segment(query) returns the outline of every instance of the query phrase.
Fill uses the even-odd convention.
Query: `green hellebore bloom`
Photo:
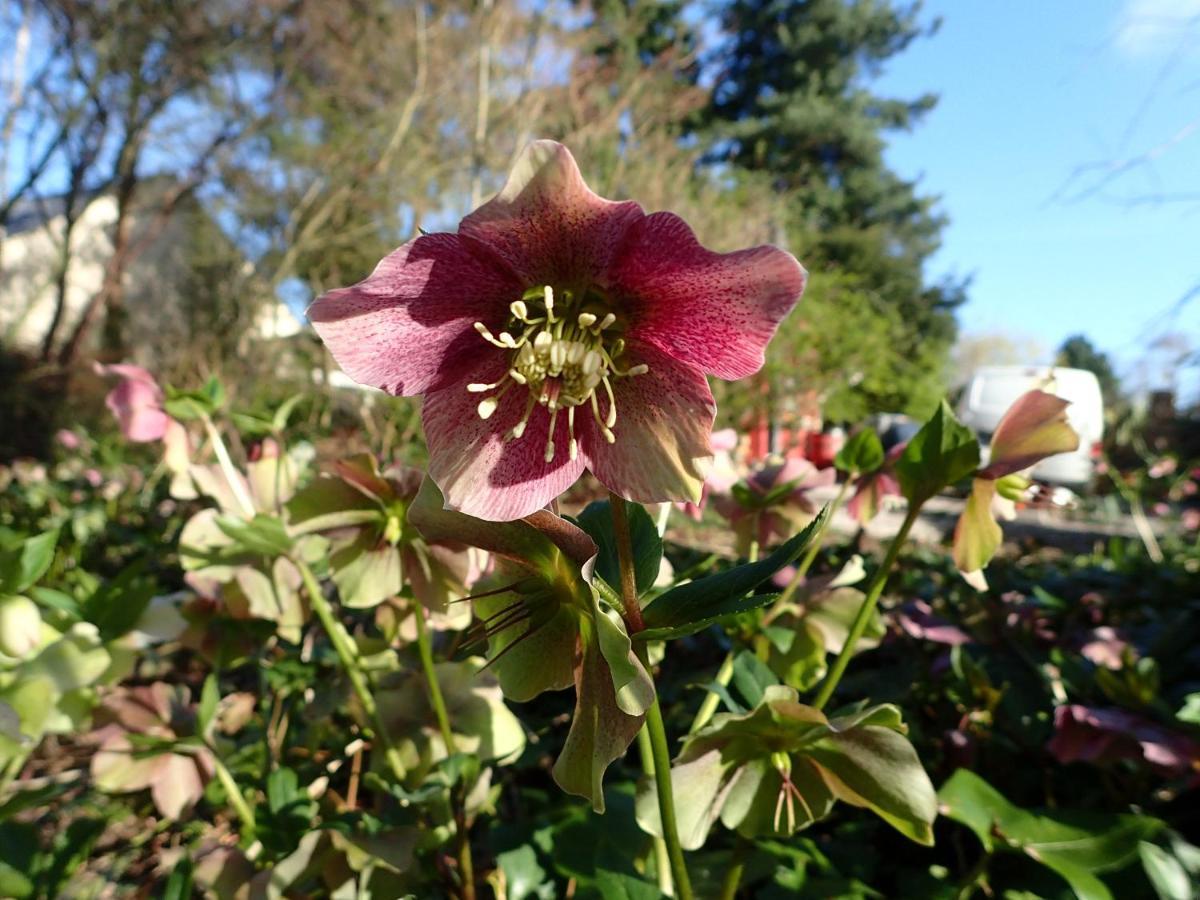
[[[409,520],[430,542],[457,541],[492,553],[496,569],[487,582],[495,587],[476,594],[477,639],[487,641],[489,665],[495,672],[503,692],[510,700],[526,701],[546,691],[576,686],[576,706],[564,748],[553,769],[554,780],[566,791],[589,799],[597,812],[604,812],[603,775],[609,764],[622,756],[640,729],[646,710],[656,698],[651,677],[634,653],[622,621],[615,612],[602,606],[592,584],[598,546],[583,530],[569,521],[543,510],[519,520],[500,522],[483,520],[445,508],[443,497],[435,484],[427,477],[409,510]]]
[[[910,839],[931,846],[931,825],[937,813],[937,795],[914,750],[905,737],[899,709],[889,703],[830,719],[818,709],[799,703],[796,690],[778,684],[768,688],[758,707],[744,714],[716,715],[709,727],[688,738],[671,771],[680,838],[684,850],[701,848],[716,819],[747,837],[790,835],[827,815],[837,800],[871,810]],[[646,780],[638,787],[637,816],[640,825],[652,834],[662,835],[654,787]]]
[[[1022,497],[1030,483],[1020,473],[1050,456],[1076,450],[1081,439],[1068,423],[1066,413],[1069,402],[1051,394],[1038,390],[1031,390],[1019,397],[1006,412],[993,434],[989,464],[976,473],[971,493],[954,532],[953,557],[956,565],[968,583],[980,590],[987,588],[982,570],[1001,547],[1003,536],[995,512],[996,506],[1015,501]]]

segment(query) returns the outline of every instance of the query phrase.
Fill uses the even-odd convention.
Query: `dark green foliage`
[[[897,314],[900,327],[891,331],[893,379],[861,386],[872,409],[906,409],[924,380],[940,376],[929,365],[914,371],[905,361],[944,357],[956,333],[952,310],[964,300],[964,283],[927,283],[922,266],[937,249],[945,219],[935,210],[935,198],[919,195],[916,184],[890,170],[883,155],[888,135],[913,129],[937,101],[931,93],[911,100],[883,97],[872,91],[869,83],[885,63],[937,27],[919,24],[919,5],[898,5],[886,0],[732,0],[723,7],[722,23],[726,37],[713,63],[715,88],[699,129],[710,143],[709,162],[740,173],[768,178],[784,207],[779,233],[811,271],[850,275],[884,308]],[[837,322],[822,322],[822,327],[837,329]],[[803,307],[792,319],[804,319]]]

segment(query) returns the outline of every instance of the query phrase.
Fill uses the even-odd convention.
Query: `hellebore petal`
[[[477,320],[492,325],[504,314],[510,301],[520,296],[522,288],[486,251],[467,238],[451,234],[433,234],[417,237],[384,258],[368,278],[351,287],[334,290],[317,299],[308,309],[308,317],[339,365],[353,380],[397,395],[410,396],[434,389],[470,366],[471,358],[478,355],[481,341],[471,325]]]
[[[978,478],[973,480],[972,492],[955,528],[953,540],[953,558],[957,568],[968,576],[968,581],[973,584],[981,582],[986,585],[981,572],[998,550],[1003,540],[1002,532],[993,512],[993,502],[996,492],[996,484],[993,480]]]
[[[787,836],[828,814],[835,799],[870,809],[911,839],[931,844],[931,824],[937,813],[936,794],[912,746],[903,735],[905,729],[896,706],[882,705],[829,720],[820,710],[800,704],[795,689],[779,685],[767,688],[758,706],[744,714],[718,714],[708,728],[688,737],[671,773],[684,848],[699,848],[718,813],[723,823],[749,837],[770,834]],[[640,784],[636,810],[639,824],[654,835],[662,832],[652,786],[644,779]]]
[[[989,463],[978,475],[983,478],[994,479],[1029,468],[1047,457],[1076,450],[1079,446],[1079,436],[1067,422],[1066,410],[1069,402],[1051,394],[1033,389],[1018,398],[1005,414],[993,433]]]
[[[621,436],[612,445],[594,437],[583,445],[594,474],[605,485],[627,499],[642,503],[662,502],[675,499],[700,500],[705,479],[712,460],[709,437],[716,410],[707,381],[697,368],[678,362],[650,345],[636,345],[629,348],[630,358],[649,365],[649,372],[635,378],[619,379],[613,387],[620,415]]]
[[[547,445],[533,435],[549,435],[551,415],[544,406],[535,406],[525,428],[529,433],[520,441],[505,438],[521,420],[525,407],[524,401],[501,404],[487,421],[478,416],[479,395],[468,391],[468,383],[495,383],[506,371],[505,360],[496,357],[486,368],[473,368],[449,386],[427,393],[423,408],[423,422],[430,453],[429,474],[443,491],[449,507],[482,519],[510,522],[540,509],[576,482],[583,472],[587,460],[581,453],[573,461],[566,450],[569,445],[568,424],[565,416],[557,416],[554,434],[548,439],[558,451],[550,462],[545,459]]]
[[[551,141],[537,141],[524,150],[500,194],[461,221],[458,234],[422,236],[394,252],[360,285],[331,292],[314,303],[309,316],[338,361],[353,378],[396,394],[423,394],[423,420],[430,451],[429,471],[453,509],[494,520],[520,519],[545,505],[577,479],[587,465],[607,486],[624,497],[647,502],[699,499],[714,409],[703,374],[739,378],[761,367],[764,346],[803,289],[803,270],[787,253],[767,246],[724,256],[704,250],[684,223],[668,213],[647,217],[636,203],[607,201],[588,189],[569,150]]]
[[[738,379],[757,372],[763,365],[765,348],[780,323],[803,293],[807,273],[790,253],[769,245],[723,254],[704,249],[687,223],[670,212],[648,215],[631,228],[609,275],[609,289],[625,303],[630,315],[629,336],[655,344],[670,355],[724,379]]]
[[[566,147],[553,141],[539,140],[528,145],[518,159],[499,194],[462,220],[458,233],[474,238],[496,251],[529,285],[597,281],[609,268],[630,227],[645,218],[642,208],[633,201],[615,202],[599,197],[586,186],[576,162]]]
[[[129,364],[104,365],[97,363],[93,368],[98,375],[115,375],[121,379],[117,386],[106,396],[105,404],[118,420],[122,434],[128,440],[136,442],[153,442],[162,438],[172,420],[163,410],[164,394],[153,377],[145,368]]]

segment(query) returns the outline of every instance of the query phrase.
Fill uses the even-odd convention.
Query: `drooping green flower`
[[[815,708],[800,704],[796,690],[779,685],[768,687],[760,704],[745,714],[719,714],[707,728],[688,738],[671,771],[681,844],[686,849],[699,849],[718,817],[725,826],[748,837],[771,836],[786,837],[827,816],[837,800],[873,811],[903,834],[919,843],[932,844],[931,825],[938,811],[935,791],[905,733],[898,707],[886,704],[831,718]],[[654,834],[662,834],[654,787],[646,782],[638,789],[637,816],[642,827]]]
[[[602,778],[609,764],[623,755],[641,727],[645,711],[655,699],[651,678],[634,653],[620,616],[602,604],[591,584],[598,546],[580,527],[545,510],[513,522],[486,521],[444,508],[444,500],[432,480],[426,479],[409,511],[409,519],[430,542],[456,540],[492,553],[496,570],[476,588],[477,638],[487,643],[489,665],[495,673],[506,698],[524,702],[546,691],[576,686],[576,706],[564,748],[552,771],[556,781],[565,791],[588,798],[598,812],[604,809]]]
[[[1030,484],[1020,473],[1050,456],[1076,450],[1079,445],[1079,436],[1068,423],[1066,413],[1069,402],[1051,394],[1033,389],[1019,397],[1006,412],[993,434],[989,462],[975,474],[971,494],[955,529],[953,547],[954,562],[966,580],[978,589],[987,588],[982,570],[1000,548],[1003,538],[996,516],[996,506],[1020,499]]]

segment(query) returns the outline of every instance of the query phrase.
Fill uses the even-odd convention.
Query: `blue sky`
[[[1051,350],[1067,335],[1081,331],[1113,356],[1131,381],[1154,387],[1171,375],[1144,363],[1151,341],[1166,330],[1190,334],[1194,350],[1200,337],[1200,295],[1174,318],[1167,314],[1189,290],[1200,286],[1200,0],[1088,0],[1081,2],[1014,0],[998,3],[928,0],[924,17],[942,17],[942,30],[893,59],[877,86],[883,93],[904,97],[932,90],[942,97],[937,107],[913,133],[895,137],[888,151],[889,162],[906,177],[920,177],[923,191],[939,195],[951,221],[929,274],[952,272],[975,276],[960,321],[964,332],[1027,335]]]

